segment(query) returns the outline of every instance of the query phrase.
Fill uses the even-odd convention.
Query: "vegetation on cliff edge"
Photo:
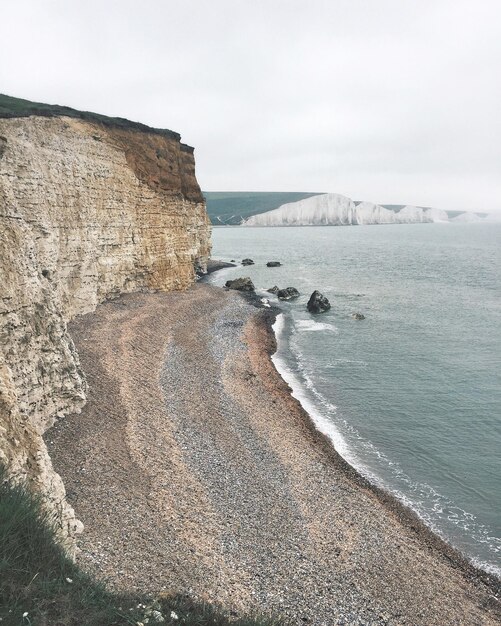
[[[80,119],[101,124],[108,127],[129,130],[135,130],[167,136],[179,140],[181,139],[179,133],[166,129],[153,128],[141,123],[128,120],[124,118],[116,117],[111,117],[93,112],[81,111],[65,106],[40,103],[13,97],[4,94],[0,94],[0,118],[12,118],[33,116],[52,117],[58,117],[63,116]]]
[[[0,626],[114,626],[163,623],[187,626],[278,626],[278,620],[257,617],[247,618],[238,617],[210,604],[195,601],[185,596],[172,596],[156,599],[112,593],[85,573],[66,556],[55,540],[54,531],[37,498],[21,487],[10,484],[5,478],[5,470],[0,466]]]

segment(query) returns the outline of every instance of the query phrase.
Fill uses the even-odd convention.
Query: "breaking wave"
[[[296,326],[299,331],[307,332],[324,331],[333,332],[337,334],[339,331],[337,327],[333,324],[327,323],[317,322],[313,320],[299,320],[296,322]]]

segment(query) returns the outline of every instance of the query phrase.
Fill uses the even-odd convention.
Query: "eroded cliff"
[[[180,143],[179,135],[173,132],[123,126],[69,117],[30,116],[0,119],[0,459],[13,477],[43,493],[68,547],[80,525],[66,501],[63,483],[53,469],[42,436],[58,417],[79,410],[85,401],[86,384],[71,337],[67,331],[67,322],[77,315],[93,311],[98,303],[126,292],[148,289],[170,290],[187,288],[194,281],[196,268],[204,269],[210,252],[210,227],[202,195],[196,180],[193,149]]]

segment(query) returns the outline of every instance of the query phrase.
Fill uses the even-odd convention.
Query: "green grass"
[[[9,484],[5,479],[5,472],[0,466],[0,626],[91,626],[134,625],[145,622],[146,607],[157,609],[164,615],[166,625],[201,626],[279,626],[279,620],[257,617],[237,617],[216,606],[195,601],[186,596],[171,596],[154,601],[150,598],[112,593],[68,559],[55,541],[53,529],[46,514],[42,512],[39,500],[20,487]],[[150,616],[149,625],[156,623]],[[178,617],[171,616],[173,611]]]
[[[164,129],[152,128],[138,122],[133,122],[124,118],[115,117],[111,117],[91,112],[77,110],[66,106],[45,104],[12,97],[4,94],[0,94],[0,118],[8,118],[25,117],[33,115],[37,116],[52,117],[65,116],[95,122],[105,126],[130,130],[139,130],[171,137],[178,140],[180,139],[180,135],[172,130]]]
[[[250,216],[272,210],[286,203],[298,201],[318,194],[319,193],[295,192],[203,192],[207,203],[207,211],[213,225],[236,225],[241,224],[243,220]]]

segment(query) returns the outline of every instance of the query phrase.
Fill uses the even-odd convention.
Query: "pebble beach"
[[[76,318],[69,327],[89,384],[88,401],[80,414],[67,416],[44,435],[56,470],[63,478],[69,501],[86,528],[79,539],[78,563],[114,589],[152,594],[185,593],[241,613],[255,612],[277,615],[292,624],[398,625],[499,624],[498,581],[468,564],[460,555],[435,536],[408,510],[359,476],[316,429],[275,369],[270,357],[276,346],[271,327],[277,313],[238,293],[201,283],[182,293],[135,293],[99,306],[96,312]]]

